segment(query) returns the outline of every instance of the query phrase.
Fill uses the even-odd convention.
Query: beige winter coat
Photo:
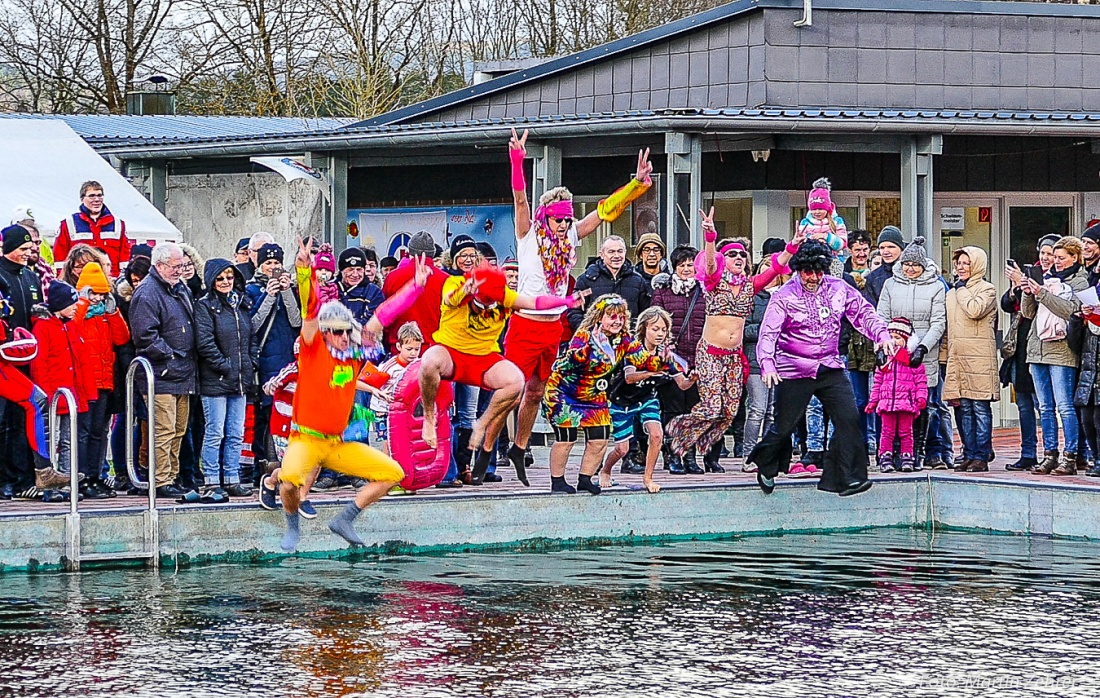
[[[995,331],[997,307],[997,294],[994,285],[984,279],[987,268],[987,255],[978,247],[963,247],[957,253],[966,253],[971,260],[971,276],[964,287],[951,289],[946,295],[948,337],[946,378],[942,397],[945,401],[963,399],[994,401],[999,400],[1000,386]]]

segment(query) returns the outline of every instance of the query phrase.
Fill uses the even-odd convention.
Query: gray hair
[[[617,235],[610,235],[605,239],[604,239],[599,248],[601,253],[602,253],[608,244],[608,243],[617,242],[622,244],[625,251],[626,245],[625,240],[621,236]]]
[[[319,309],[317,318],[319,326],[323,329],[343,329],[348,328],[352,329],[351,338],[354,343],[360,343],[359,334],[362,330],[362,326],[357,322],[351,310],[337,300],[325,302]]]
[[[151,254],[151,261],[153,265],[164,264],[169,264],[175,256],[183,257],[184,255],[182,248],[174,242],[162,242],[153,247]]]
[[[261,231],[253,234],[249,239],[248,247],[250,251],[255,252],[259,250],[264,244],[270,244],[275,242],[274,236],[270,233]]]

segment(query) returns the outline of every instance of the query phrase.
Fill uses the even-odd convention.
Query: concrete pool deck
[[[816,490],[816,479],[780,480],[774,495],[764,496],[757,488],[754,475],[740,472],[740,459],[724,459],[728,473],[699,476],[672,476],[661,470],[656,477],[663,490],[655,496],[641,490],[641,476],[614,475],[621,484],[600,495],[550,495],[545,449],[536,454],[536,466],[530,470],[532,487],[524,489],[508,467],[501,470],[506,482],[475,488],[425,490],[414,496],[388,497],[358,518],[357,529],[368,546],[366,553],[420,553],[593,544],[675,538],[714,537],[889,527],[928,527],[970,529],[1010,534],[1100,539],[1100,480],[1082,476],[1058,478],[1005,471],[1002,466],[1016,457],[1008,444],[998,444],[997,451],[1013,456],[1000,459],[989,473],[959,474],[948,471],[872,475],[875,486],[864,494],[845,499]],[[215,561],[266,561],[283,555],[278,546],[284,524],[282,512],[265,511],[252,499],[220,505],[178,505],[165,499],[159,502],[159,561],[165,567]],[[0,572],[62,570],[67,559],[67,505],[9,501],[0,503]],[[80,503],[80,547],[84,556],[142,549],[145,498],[124,497]],[[327,530],[327,522],[354,493],[346,490],[311,497],[321,515],[303,523],[303,538],[297,555],[346,556],[350,549]]]

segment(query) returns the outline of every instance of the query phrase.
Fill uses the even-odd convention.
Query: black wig
[[[815,240],[805,240],[800,246],[789,262],[789,266],[792,272],[810,271],[828,273],[832,259],[832,251],[825,243]]]

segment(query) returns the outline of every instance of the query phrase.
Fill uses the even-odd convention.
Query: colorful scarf
[[[535,215],[538,248],[543,267],[548,289],[552,295],[564,296],[568,290],[568,282],[571,270],[577,264],[576,251],[568,236],[559,237],[547,230],[547,217],[561,219],[573,217],[572,200],[555,202],[546,206],[539,206]]]

